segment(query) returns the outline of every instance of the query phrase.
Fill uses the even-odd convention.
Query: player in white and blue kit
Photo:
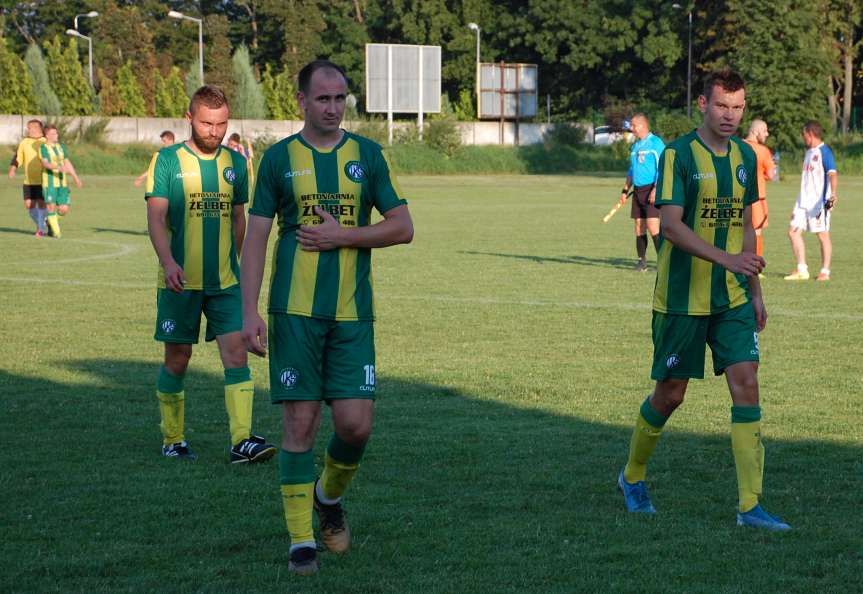
[[[636,113],[631,122],[631,130],[638,140],[632,145],[630,156],[630,164],[625,184],[622,190],[621,201],[625,200],[630,188],[634,189],[631,216],[634,222],[638,260],[636,269],[643,272],[646,268],[647,232],[651,235],[655,247],[657,250],[660,228],[659,209],[654,206],[656,181],[658,177],[658,165],[660,156],[665,147],[664,141],[650,132],[648,119],[644,113]]]
[[[804,230],[815,233],[819,239],[821,248],[822,264],[817,280],[826,281],[830,279],[830,267],[832,252],[832,244],[829,233],[831,209],[837,201],[836,195],[838,179],[833,151],[822,141],[823,131],[821,125],[815,121],[809,121],[804,125],[802,135],[807,150],[805,154],[801,178],[800,191],[792,213],[789,232],[792,248],[797,264],[796,270],[787,276],[784,280],[808,280],[810,277],[805,257],[805,246],[802,234]]]

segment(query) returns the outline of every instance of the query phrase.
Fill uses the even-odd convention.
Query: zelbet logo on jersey
[[[236,174],[233,168],[229,166],[224,169],[222,173],[223,177],[227,183],[233,185],[236,179]]]
[[[361,163],[355,160],[353,161],[349,161],[345,166],[345,173],[348,178],[357,183],[363,182],[366,178],[366,172]]]
[[[279,380],[282,386],[287,390],[293,389],[296,385],[298,381],[299,377],[299,373],[296,369],[288,367],[282,370],[279,375]]]
[[[161,324],[161,328],[164,333],[170,335],[175,331],[176,327],[176,321],[169,319],[165,319]]]
[[[746,186],[747,180],[747,173],[745,168],[742,164],[737,166],[735,174],[737,179],[741,186]]]
[[[680,363],[680,357],[676,354],[672,354],[667,358],[666,363],[667,369],[671,369],[675,367]]]

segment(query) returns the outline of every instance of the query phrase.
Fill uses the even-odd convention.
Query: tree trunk
[[[363,17],[359,0],[353,0],[353,2],[356,14],[356,19],[358,23],[363,23],[364,19]]]
[[[837,92],[834,85],[834,81],[832,75],[828,77],[828,82],[829,88],[828,101],[830,113],[830,128],[835,132],[838,118]]]
[[[843,136],[848,133],[849,129],[851,115],[853,94],[853,62],[855,51],[855,46],[853,38],[853,29],[851,29],[850,34],[845,40],[844,55],[844,85],[841,127]]]

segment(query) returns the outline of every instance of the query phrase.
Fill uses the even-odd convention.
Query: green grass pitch
[[[63,240],[35,239],[20,200],[20,180],[0,179],[2,330],[0,362],[3,505],[0,512],[3,592],[275,592],[847,592],[858,588],[863,549],[860,498],[863,469],[861,249],[863,178],[840,178],[840,202],[835,212],[833,281],[791,284],[781,278],[794,267],[785,228],[796,191],[796,178],[770,185],[764,290],[769,316],[760,375],[767,457],[764,505],[794,525],[791,534],[766,534],[734,526],[736,487],[729,437],[730,400],[722,377],[692,382],[686,402],[670,422],[648,472],[657,517],[629,517],[615,486],[638,406],[649,391],[651,274],[636,274],[631,224],[625,209],[604,225],[600,221],[616,199],[622,177],[404,177],[402,181],[416,225],[414,244],[377,251],[375,258],[379,392],[375,433],[345,503],[354,533],[354,550],[343,558],[324,554],[319,575],[302,581],[287,573],[287,544],[274,463],[246,468],[229,467],[220,364],[214,344],[198,345],[186,380],[187,436],[200,458],[194,465],[161,458],[154,384],[162,348],[152,340],[156,262],[145,231],[145,204],[130,178],[86,176],[84,189],[73,191],[72,213],[62,220]],[[269,404],[265,361],[255,359],[256,431],[278,441],[280,411]],[[810,267],[818,271],[817,241],[807,236]],[[317,452],[330,433],[325,418]]]

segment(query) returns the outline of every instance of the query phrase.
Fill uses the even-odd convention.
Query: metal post
[[[387,107],[388,129],[388,144],[392,146],[393,140],[393,100],[392,77],[392,46],[391,44],[387,46]]]
[[[201,85],[204,86],[204,66],[203,43],[202,20],[198,20],[199,30],[199,70]]]
[[[689,25],[688,30],[688,57],[687,80],[687,115],[690,120],[692,116],[691,111],[692,102],[691,99],[691,86],[692,50],[692,12],[690,11],[688,15],[688,21]]]
[[[419,57],[418,64],[418,137],[421,142],[423,138],[423,116],[424,118],[423,109],[423,48],[418,46],[418,53]]]
[[[92,38],[87,36],[88,43],[89,65],[89,81],[92,89],[94,86],[93,71],[93,65],[92,42]]]

